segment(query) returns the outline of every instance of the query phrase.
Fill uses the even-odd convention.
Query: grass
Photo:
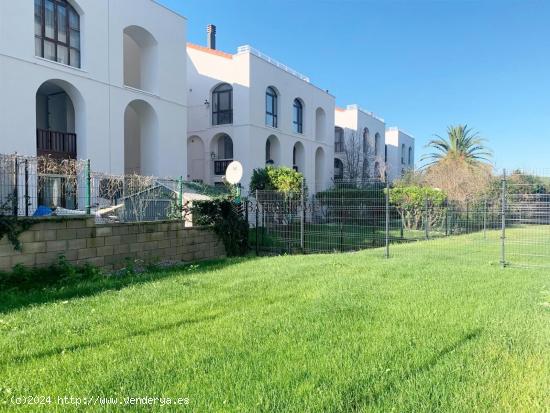
[[[547,412],[550,405],[550,281],[547,270],[499,268],[497,242],[484,249],[476,235],[394,246],[391,259],[385,261],[379,248],[353,254],[293,256],[228,260],[135,277],[95,280],[36,291],[8,291],[0,294],[0,411],[75,411],[83,409],[73,406],[18,407],[9,404],[11,395],[104,397],[189,397],[189,405],[183,408],[137,406],[131,411],[342,412],[358,411],[435,412]],[[92,407],[92,411],[129,411],[125,406]],[[522,238],[519,230],[508,233],[513,240]]]

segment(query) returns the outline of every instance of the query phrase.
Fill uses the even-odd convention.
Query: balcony
[[[37,129],[37,156],[50,156],[55,159],[77,159],[77,135],[73,133],[67,133],[41,129]]]
[[[223,176],[226,174],[227,168],[232,161],[233,163],[233,159],[223,159],[221,160],[215,160],[214,163],[214,174],[217,176]]]

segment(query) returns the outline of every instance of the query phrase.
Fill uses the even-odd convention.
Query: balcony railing
[[[76,159],[77,155],[77,135],[73,133],[67,133],[41,129],[37,129],[37,133],[36,137],[37,141],[37,156],[50,156],[56,159]]]
[[[233,162],[233,159],[224,159],[222,160],[215,160],[214,163],[214,174],[217,176],[224,176],[230,163]]]
[[[335,151],[336,153],[340,153],[344,152],[344,142],[335,142]]]

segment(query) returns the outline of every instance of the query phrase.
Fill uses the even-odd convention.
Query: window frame
[[[35,34],[34,32],[35,44],[35,56],[54,62],[75,68],[80,69],[82,65],[81,40],[81,17],[77,10],[66,0],[34,0]],[[47,1],[53,5],[53,38],[46,35],[46,5]],[[65,29],[63,32],[66,37],[65,42],[59,40],[59,8],[65,8]],[[46,43],[53,44],[54,50],[54,59],[45,56],[45,47]],[[71,35],[73,32],[78,34],[78,47],[71,46]],[[65,47],[67,60],[64,62],[59,60],[59,49]],[[77,26],[71,26],[71,12],[77,17]],[[76,63],[72,62],[71,52],[77,52],[78,60]],[[37,16],[40,17],[40,34],[37,33]],[[40,45],[40,50],[37,49],[38,41]],[[40,9],[40,16],[36,13]]]
[[[299,134],[303,134],[304,105],[300,98],[296,98],[293,102],[293,117],[292,121],[293,127],[293,132]]]
[[[218,85],[213,89],[212,94],[212,125],[215,126],[233,124],[233,87],[227,83],[223,83]],[[228,94],[229,109],[219,109],[220,103],[220,97],[225,94]],[[227,116],[227,121],[220,121],[220,115]],[[227,90],[219,90],[225,87]]]
[[[278,94],[276,90],[273,86],[269,86],[266,90],[266,117],[265,122],[268,127],[278,128]],[[269,111],[269,104],[271,98],[272,112]],[[268,120],[271,119],[271,122]]]

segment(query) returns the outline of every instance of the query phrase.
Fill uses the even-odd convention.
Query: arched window
[[[65,0],[35,0],[35,55],[53,61],[79,68],[81,67],[80,43],[80,16],[72,6]]]
[[[406,148],[405,144],[402,144],[401,149],[401,163],[404,164],[405,164],[405,160]]]
[[[302,134],[303,132],[303,104],[300,99],[295,99],[293,105],[293,129],[294,133],[298,133]]]
[[[217,86],[212,93],[212,124],[214,125],[233,124],[233,89],[231,85],[227,84],[222,84]]]
[[[266,152],[265,156],[266,164],[273,164],[273,161],[271,155],[271,141],[268,139],[266,142]]]
[[[411,165],[412,165],[413,161],[413,151],[412,147],[409,147],[408,156],[408,164]]]
[[[335,158],[334,161],[334,179],[337,180],[342,180],[344,177],[344,166],[342,160]]]
[[[365,127],[363,130],[363,154],[366,156],[368,154],[369,150],[368,151],[370,133],[369,129]]]
[[[268,87],[266,91],[266,125],[271,127],[278,128],[278,96],[276,90],[272,87]]]
[[[335,152],[338,153],[344,152],[344,130],[340,127],[335,127]]]

